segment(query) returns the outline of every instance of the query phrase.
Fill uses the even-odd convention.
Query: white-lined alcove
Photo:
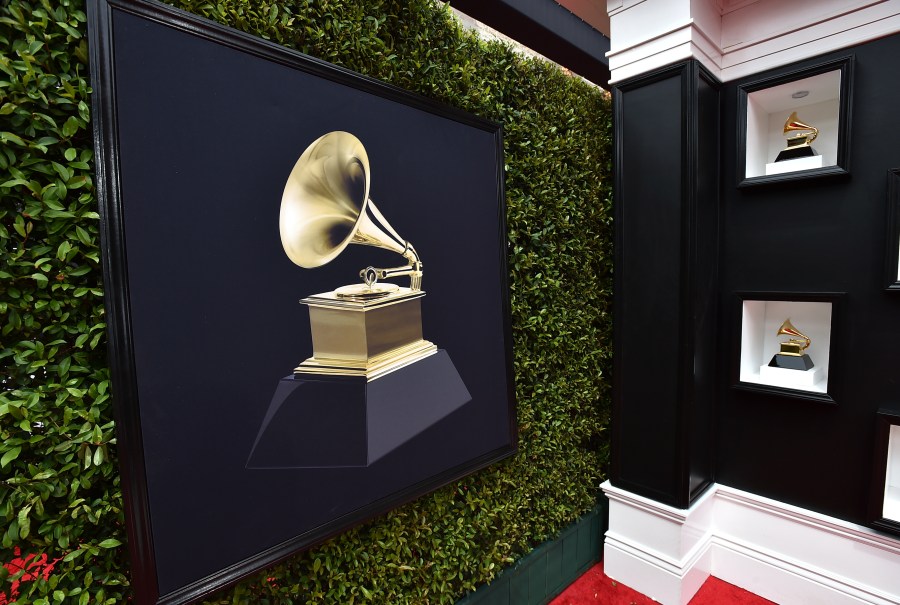
[[[739,378],[741,382],[827,394],[831,342],[832,302],[784,300],[744,300],[742,309],[742,316]],[[780,349],[780,342],[787,340],[788,336],[778,336],[777,331],[786,319],[790,319],[795,328],[809,337],[812,344],[803,352],[809,355],[815,365],[812,370],[806,371],[768,368],[768,363]]]
[[[883,508],[882,517],[893,521],[900,522],[900,425],[892,425],[889,432]]]
[[[837,69],[824,73],[747,93],[746,173],[746,178],[837,165],[841,84],[841,69]],[[786,138],[783,132],[785,122],[794,110],[798,113],[798,120],[818,128],[819,134],[811,145],[821,159],[803,158],[775,163],[775,159],[786,146]],[[794,94],[807,93],[803,98],[794,98]],[[767,172],[767,164],[772,166]]]

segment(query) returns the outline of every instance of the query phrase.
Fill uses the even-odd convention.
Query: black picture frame
[[[900,535],[900,519],[889,518],[884,516],[884,503],[888,464],[888,458],[890,454],[890,435],[891,427],[900,426],[900,404],[892,403],[883,406],[877,411],[876,419],[874,457],[872,467],[871,491],[869,496],[868,517],[871,526],[883,531],[896,535]]]
[[[841,365],[836,362],[841,346],[842,336],[840,328],[845,296],[844,292],[822,292],[818,293],[773,291],[743,291],[735,293],[732,315],[733,332],[732,336],[731,375],[731,384],[733,389],[773,396],[777,396],[833,405],[837,404],[841,374]],[[742,369],[745,335],[743,331],[744,305],[747,301],[770,302],[796,302],[829,303],[831,308],[828,355],[829,361],[827,368],[827,390],[823,392],[793,388],[742,379]],[[764,361],[764,355],[755,362]],[[775,334],[771,334],[771,338],[775,340]]]
[[[150,0],[90,0],[88,6],[97,192],[100,209],[109,351],[133,587],[138,605],[190,603],[335,535],[517,452],[517,433],[507,261],[502,125]],[[298,156],[314,138],[347,122],[364,132],[380,190],[379,207],[402,234],[401,222],[430,237],[411,236],[427,266],[422,314],[426,337],[448,348],[472,400],[377,463],[360,469],[248,469],[244,461],[274,388],[309,349],[305,311],[297,299],[350,281],[370,250],[396,261],[392,253],[355,245],[346,267],[304,271],[273,250],[279,249],[277,210],[286,177]],[[416,190],[431,183],[445,194]]]
[[[900,292],[900,168],[894,168],[887,171],[886,203],[887,205],[885,265],[884,282],[886,292]]]
[[[740,188],[816,178],[845,176],[850,174],[850,145],[854,55],[847,56],[806,67],[776,74],[742,84],[738,87],[737,134],[737,186]],[[840,71],[838,131],[837,136],[836,163],[832,165],[771,175],[747,175],[748,126],[748,98],[750,94],[833,71]]]

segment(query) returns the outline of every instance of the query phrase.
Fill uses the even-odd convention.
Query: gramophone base
[[[408,288],[399,288],[381,298],[359,300],[342,297],[332,291],[307,297],[300,302],[308,306],[314,355],[295,368],[295,374],[331,374],[364,377],[370,380],[433,354],[437,349],[434,344],[423,339],[421,306],[425,291],[414,291]]]
[[[471,396],[446,351],[440,350],[433,355],[374,380],[326,375],[288,376],[279,381],[247,462],[247,468],[297,468],[366,467],[403,445],[471,401]]]
[[[808,354],[797,355],[775,354],[769,363],[769,367],[788,369],[792,370],[805,371],[812,369],[814,365]]]
[[[295,377],[300,378],[311,375],[333,375],[364,378],[368,380],[373,380],[383,375],[418,361],[436,353],[438,347],[429,341],[421,340],[416,342],[361,361],[350,359],[343,359],[314,356],[301,363],[294,371]]]
[[[786,148],[779,153],[775,160],[776,163],[785,161],[814,156],[818,155],[812,147],[808,145],[798,145],[798,146]]]

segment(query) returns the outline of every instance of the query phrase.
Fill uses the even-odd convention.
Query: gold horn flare
[[[417,291],[421,289],[423,271],[420,257],[410,242],[401,237],[385,218],[369,196],[370,168],[365,148],[353,134],[335,130],[322,136],[309,145],[297,161],[288,178],[282,198],[279,223],[282,246],[291,261],[304,268],[319,267],[333,260],[351,243],[387,249],[403,256],[408,264],[392,268],[367,267],[359,272],[364,283],[338,288],[336,294],[351,297],[384,295],[397,288],[392,284],[375,284],[378,280],[407,275],[410,279],[410,290]]]
[[[790,133],[797,133],[788,137],[788,148],[804,145],[809,145],[818,137],[819,130],[815,127],[800,121],[795,110],[788,118],[784,125],[783,133],[786,137]]]

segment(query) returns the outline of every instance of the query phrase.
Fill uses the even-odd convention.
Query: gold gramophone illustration
[[[323,266],[338,257],[351,243],[382,248],[401,255],[406,264],[390,268],[366,267],[359,272],[362,281],[301,299],[309,309],[313,354],[278,382],[245,466],[258,469],[368,467],[414,439],[427,439],[430,431],[461,430],[452,414],[473,400],[448,353],[423,338],[421,302],[426,293],[422,290],[423,264],[413,245],[396,232],[369,197],[371,175],[368,154],[359,139],[349,132],[333,131],[313,141],[296,162],[287,179],[280,206],[279,228],[282,245],[289,259],[306,270]],[[398,276],[410,276],[409,288],[383,281]]]
[[[778,336],[787,335],[793,337],[788,340],[780,342],[780,351],[773,356],[768,366],[805,371],[815,367],[808,354],[803,352],[812,344],[810,338],[795,328],[788,317],[781,325],[776,334]]]
[[[787,145],[785,149],[780,152],[776,158],[775,162],[783,161],[805,157],[809,157],[817,155],[815,151],[811,146],[812,141],[818,137],[819,130],[815,127],[800,121],[795,110],[788,118],[784,124],[783,133],[787,137]]]
[[[301,301],[309,307],[314,355],[295,368],[295,374],[336,374],[372,378],[437,352],[436,346],[422,337],[421,311],[423,264],[414,247],[391,226],[370,198],[370,164],[365,148],[355,136],[347,132],[335,131],[322,136],[309,145],[297,161],[288,178],[282,198],[279,225],[283,248],[290,260],[301,267],[309,269],[330,263],[350,244],[373,246],[393,251],[405,258],[406,264],[392,268],[366,267],[359,272],[362,282],[337,288],[333,291],[309,296]],[[410,285],[407,289],[380,280],[409,275]]]

